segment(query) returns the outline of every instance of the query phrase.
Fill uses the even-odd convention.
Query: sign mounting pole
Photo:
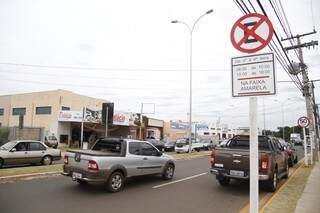
[[[255,213],[259,212],[259,159],[259,154],[258,143],[259,143],[257,119],[258,113],[257,96],[268,95],[272,95],[276,94],[275,79],[274,58],[273,53],[266,54],[252,55],[234,58],[232,58],[232,97],[249,97],[250,142],[250,213]],[[256,13],[249,13],[236,21],[231,30],[230,37],[233,46],[240,51],[246,53],[254,53],[266,47],[272,38],[273,34],[273,26],[269,19],[264,15]]]

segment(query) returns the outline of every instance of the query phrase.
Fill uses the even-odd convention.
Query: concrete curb
[[[50,172],[36,173],[26,174],[18,175],[14,175],[10,176],[0,177],[0,183],[5,183],[14,181],[18,180],[31,178],[36,177],[47,177],[54,176],[59,174],[60,176],[61,171],[56,171],[54,172]]]

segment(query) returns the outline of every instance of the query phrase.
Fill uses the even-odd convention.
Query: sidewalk
[[[320,212],[320,163],[318,162],[317,162],[314,167],[309,177],[303,192],[297,204],[295,211],[295,213],[302,213],[306,212],[311,213],[316,213]]]

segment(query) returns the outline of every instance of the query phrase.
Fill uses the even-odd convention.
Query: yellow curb
[[[303,158],[296,164],[299,165],[301,163],[301,165],[297,168],[292,173],[289,177],[287,181],[283,184],[281,186],[276,192],[272,193],[263,191],[259,193],[259,198],[259,202],[262,201],[267,198],[268,199],[266,203],[262,205],[262,206],[259,211],[260,212],[262,213],[267,206],[268,205],[270,204],[273,199],[274,196],[285,186],[297,171],[302,165],[305,165],[302,163],[304,160],[304,158]],[[249,213],[250,203],[246,204],[239,212],[240,213]],[[272,194],[270,198],[269,198],[268,194]]]
[[[277,194],[282,191],[287,184],[291,181],[293,177],[302,166],[305,166],[303,165],[305,164],[301,163],[301,165],[295,170],[287,181],[276,191],[266,203],[260,210],[260,211],[258,212],[263,213],[265,210],[271,203]],[[299,162],[302,162],[302,161],[304,158],[299,161]]]

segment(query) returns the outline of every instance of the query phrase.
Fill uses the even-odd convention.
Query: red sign
[[[230,36],[231,41],[234,47],[240,51],[246,53],[254,53],[266,47],[272,38],[273,34],[273,27],[271,22],[266,16],[256,13],[252,13],[244,16],[237,20],[235,24],[233,25]]]

